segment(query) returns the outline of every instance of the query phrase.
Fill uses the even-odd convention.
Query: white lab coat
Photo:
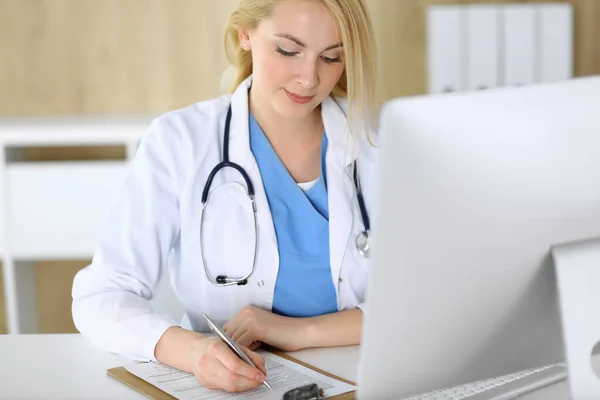
[[[164,114],[153,121],[133,161],[119,197],[110,210],[91,264],[76,275],[73,286],[73,319],[78,330],[98,347],[133,359],[154,361],[154,347],[167,328],[177,325],[201,332],[209,331],[201,314],[205,312],[219,323],[224,324],[247,304],[271,311],[279,264],[277,242],[271,215],[258,167],[249,145],[248,110],[248,89],[252,83],[249,77],[234,93]],[[358,254],[355,239],[364,228],[350,173],[352,162],[358,153],[359,175],[369,215],[373,217],[375,174],[378,151],[364,139],[359,146],[353,146],[346,124],[346,102],[330,98],[322,103],[322,116],[329,144],[326,159],[329,207],[331,272],[340,311],[360,307],[364,301],[369,261]],[[203,269],[199,236],[199,220],[202,192],[209,173],[221,160],[225,117],[230,102],[233,107],[230,134],[230,160],[239,164],[246,170],[254,186],[258,225],[258,247],[256,269],[245,286],[216,287],[207,280]],[[207,207],[204,231],[207,266],[213,278],[220,274],[236,277],[244,276],[251,268],[254,249],[254,226],[243,179],[239,173],[228,167],[216,176],[211,187],[215,188]],[[172,286],[185,312],[183,321],[176,322],[169,317],[154,312],[149,301],[166,268],[169,268]]]

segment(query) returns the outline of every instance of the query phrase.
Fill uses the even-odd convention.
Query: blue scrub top
[[[338,311],[336,294],[332,278],[330,266],[328,201],[326,180],[325,159],[327,147],[327,136],[323,134],[321,153],[321,174],[317,182],[305,193],[296,183],[279,158],[259,125],[250,112],[249,122],[250,146],[258,165],[273,219],[277,239],[280,263],[275,288],[272,312],[291,317],[309,317]]]

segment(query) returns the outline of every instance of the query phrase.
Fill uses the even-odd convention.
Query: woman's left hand
[[[261,343],[264,343],[285,351],[294,351],[303,348],[302,339],[304,336],[305,321],[302,319],[280,316],[253,306],[247,306],[239,312],[228,322],[224,326],[225,332],[236,342],[253,350],[259,347]]]

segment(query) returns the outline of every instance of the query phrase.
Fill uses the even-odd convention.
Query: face
[[[343,50],[335,21],[328,11],[318,0],[298,0],[277,4],[271,17],[260,22],[258,26],[250,31],[239,33],[242,48],[252,52],[253,66],[253,82],[252,86],[253,96],[282,116],[290,118],[301,118],[307,116],[330,94],[344,71],[345,66]]]

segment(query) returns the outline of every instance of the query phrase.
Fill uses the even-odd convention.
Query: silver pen
[[[231,350],[235,353],[244,361],[250,365],[256,368],[256,365],[252,361],[236,343],[213,321],[203,312],[203,315],[207,322],[209,327],[213,332],[217,336],[224,342],[228,345]],[[266,378],[263,384],[271,390],[273,390],[271,386],[267,383]]]

